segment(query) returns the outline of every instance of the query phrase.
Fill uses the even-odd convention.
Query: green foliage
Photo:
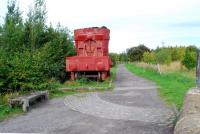
[[[156,60],[157,63],[164,64],[170,64],[172,60],[171,55],[171,53],[169,49],[162,48],[164,49],[159,50],[156,54],[155,56]]]
[[[109,53],[109,55],[111,59],[114,66],[119,63],[122,62],[123,62],[123,63],[128,61],[128,57],[126,53],[124,52],[119,54],[117,53]]]
[[[8,5],[8,12],[6,15],[5,22],[0,28],[0,87],[0,93],[4,92],[17,91],[25,91],[47,89],[51,89],[52,85],[52,80],[57,80],[64,81],[66,76],[65,65],[65,56],[75,55],[75,50],[70,32],[69,30],[60,26],[59,24],[55,30],[53,27],[45,25],[46,17],[46,13],[45,4],[44,0],[35,0],[34,8],[30,10],[27,20],[24,23],[19,9],[16,5],[15,1],[11,1]]]
[[[7,7],[8,11],[5,18],[5,22],[2,27],[1,32],[1,40],[0,45],[4,47],[7,51],[20,51],[22,49],[23,43],[22,41],[23,37],[23,23],[20,11],[18,6],[17,8],[14,0],[11,1],[10,0]]]
[[[0,86],[1,92],[4,92],[8,90],[11,91],[25,91],[36,90],[46,88],[48,84],[46,75],[41,71],[43,69],[43,65],[41,64],[40,63],[40,58],[37,54],[37,52],[33,53],[31,53],[28,51],[24,51],[23,53],[17,52],[14,53],[13,56],[8,56],[2,59],[5,61],[1,63],[4,63],[1,65],[3,70],[2,77],[2,83]]]
[[[181,47],[183,48],[178,48],[174,47],[176,48],[171,48],[171,53],[172,61],[181,61],[183,59],[185,52],[185,48]]]
[[[41,47],[50,40],[48,40],[49,33],[48,29],[49,30],[45,24],[47,16],[46,18],[46,14],[47,12],[46,10],[45,1],[43,0],[34,0],[34,8],[29,10],[28,17],[28,18],[25,23],[24,32],[25,34],[24,43],[26,47],[30,47],[33,51],[34,50]]]
[[[11,108],[6,104],[5,103],[5,96],[8,96],[6,95],[3,96],[0,92],[0,122],[3,121],[3,120],[8,118],[14,114],[20,114],[22,111],[23,110],[17,107]]]
[[[179,73],[168,73],[160,75],[159,73],[152,69],[144,69],[136,66],[132,64],[126,64],[127,69],[134,73],[135,74],[146,78],[156,82],[156,84],[160,87],[158,91],[159,91],[160,94],[164,99],[167,103],[171,104],[175,103],[175,104],[179,110],[180,109],[183,103],[183,100],[185,95],[188,90],[189,89],[195,86],[195,80],[189,77],[183,75]]]
[[[155,63],[155,53],[153,52],[144,52],[143,57],[143,61],[147,63]]]
[[[113,66],[115,66],[119,61],[119,54],[115,53],[109,53],[109,55],[112,61]]]
[[[198,49],[194,46],[190,46],[186,48],[186,52],[185,53],[183,61],[182,59],[182,64],[189,70],[190,70],[196,67],[197,53]]]
[[[2,87],[6,87],[5,86],[7,82],[8,73],[10,70],[8,66],[10,66],[8,64],[8,60],[7,59],[8,55],[5,51],[4,49],[0,48],[0,93],[6,90]]]
[[[143,57],[143,53],[145,52],[149,52],[150,50],[150,49],[143,45],[138,45],[140,46],[130,48],[127,50],[127,54],[129,59],[129,61],[133,62],[134,61],[141,61]]]
[[[10,108],[10,107],[6,105],[1,105],[0,103],[0,110],[1,108],[0,113],[0,122],[4,120],[5,119],[9,118],[11,115],[15,114],[19,114],[23,111],[21,109],[17,107],[15,108]]]
[[[123,62],[128,62],[128,57],[126,53],[124,52],[122,53],[120,53],[119,56],[119,61],[125,63]]]

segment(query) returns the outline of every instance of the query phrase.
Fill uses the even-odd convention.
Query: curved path
[[[85,93],[68,96],[64,98],[54,99],[49,101],[45,104],[41,104],[41,107],[33,109],[27,114],[14,118],[4,122],[0,123],[0,132],[38,132],[57,133],[80,134],[122,134],[120,133],[128,134],[168,134],[172,133],[172,120],[173,114],[171,110],[167,108],[158,96],[156,90],[156,85],[152,82],[134,75],[128,71],[123,65],[120,65],[118,71],[116,78],[115,84],[116,88],[112,91],[103,92],[99,93]]]

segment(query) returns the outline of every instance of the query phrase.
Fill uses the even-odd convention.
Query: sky
[[[68,27],[72,31],[77,28],[93,27],[100,26],[98,27],[105,26],[110,29],[110,39],[109,48],[110,52],[116,52],[118,53],[126,51],[127,48],[133,47],[142,44],[154,50],[158,46],[182,46],[195,45],[200,48],[200,0],[46,0],[46,5],[48,18],[47,19],[47,24],[51,24],[55,27],[59,23],[63,26]],[[19,5],[20,9],[23,13],[23,15],[25,18],[29,8],[33,2],[33,0],[17,0],[17,5]],[[0,0],[0,23],[1,25],[6,12],[7,0]]]

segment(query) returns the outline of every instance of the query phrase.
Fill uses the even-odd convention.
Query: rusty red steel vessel
[[[76,51],[76,56],[68,57],[66,57],[66,72],[70,72],[71,80],[75,80],[75,79],[83,76],[86,77],[94,77],[100,80],[105,80],[110,74],[110,70],[112,62],[109,56],[109,51],[108,47],[110,36],[110,31],[108,28],[104,27],[90,27],[92,28],[88,28],[78,29],[74,30],[74,34]]]

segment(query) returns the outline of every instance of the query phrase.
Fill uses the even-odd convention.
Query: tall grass
[[[62,85],[63,89],[64,87],[73,88],[81,87],[84,88],[103,88],[107,89],[108,88],[112,88],[109,86],[115,86],[112,83],[113,79],[115,78],[117,69],[117,65],[111,68],[111,76],[106,79],[105,81],[101,82],[93,80],[90,80],[86,78],[82,78],[75,81],[67,81]]]
[[[195,79],[187,76],[188,75],[183,75],[180,73],[173,72],[160,74],[158,72],[151,68],[145,68],[139,67],[133,64],[128,64],[124,65],[126,66],[128,70],[135,74],[151,80],[153,81],[160,87],[158,91],[159,91],[160,96],[169,104],[173,104],[174,103],[178,109],[180,109],[183,103],[183,100],[186,93],[190,88],[195,86]]]
[[[15,115],[16,114],[22,113],[22,110],[19,108],[18,107],[10,108],[8,104],[9,99],[13,97],[17,96],[20,94],[17,92],[13,92],[15,93],[7,93],[3,95],[4,94],[0,94],[0,121],[2,121],[6,119],[11,116]]]
[[[193,78],[195,78],[195,69],[189,70],[182,65],[180,61],[176,61],[174,62],[173,62],[168,65],[164,64],[160,64],[159,66],[160,68],[160,72],[163,73],[181,73],[183,75]],[[150,64],[143,62],[136,62],[138,63],[134,63],[138,66],[144,68],[150,68],[157,71],[158,70],[158,66],[155,64]]]

